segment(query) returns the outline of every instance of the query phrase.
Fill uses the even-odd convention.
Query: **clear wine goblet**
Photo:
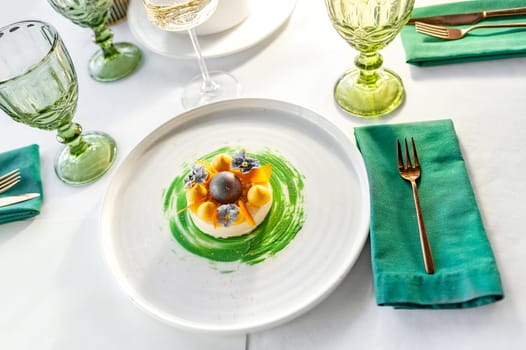
[[[410,17],[414,4],[414,0],[380,0],[368,1],[346,0],[325,0],[328,13],[334,27],[341,37],[360,53],[355,59],[355,68],[348,71],[337,82],[334,89],[334,96],[339,106],[346,111],[357,116],[369,119],[383,116],[395,110],[402,102],[404,98],[404,89],[401,78],[391,70],[382,67],[383,61],[382,57],[378,52],[390,43],[397,35]]]
[[[55,160],[55,172],[62,181],[69,184],[83,184],[95,181],[110,168],[115,158],[116,148],[114,140],[106,134],[99,132],[90,132],[82,133],[81,125],[71,122],[77,106],[78,84],[75,70],[69,55],[57,31],[50,25],[40,21],[22,21],[0,28],[0,108],[14,120],[36,128],[47,130],[58,130],[57,140],[67,146],[59,152]]]
[[[91,58],[89,62],[89,73],[95,80],[103,82],[114,81],[128,76],[135,71],[142,61],[142,53],[138,47],[130,43],[121,42],[117,43],[113,43],[113,32],[107,27],[105,23],[109,16],[112,4],[112,0],[48,0],[51,6],[58,12],[76,24],[82,27],[88,27],[92,29],[94,33],[94,42],[100,46],[101,50],[97,51]]]
[[[203,55],[201,51],[195,29],[199,25],[208,19],[214,12],[218,4],[218,0],[143,0],[144,5],[148,19],[156,26],[163,30],[172,31],[188,31],[198,62],[200,70],[200,74],[194,78],[185,86],[182,97],[182,103],[185,108],[190,108],[215,101],[238,96],[240,87],[236,78],[226,72],[220,71],[208,71]]]

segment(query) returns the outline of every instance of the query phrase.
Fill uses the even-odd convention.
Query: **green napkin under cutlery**
[[[355,128],[355,136],[366,165],[370,187],[371,201],[371,221],[370,236],[372,263],[377,304],[402,308],[448,309],[474,307],[494,302],[503,298],[500,276],[490,244],[487,237],[461,152],[452,120],[439,120],[429,122],[368,126]],[[435,264],[435,274],[426,274],[423,263],[417,221],[410,183],[401,178],[397,165],[396,141],[411,137],[415,140],[422,172],[417,184],[423,215]]]
[[[33,144],[28,146],[2,153],[0,153],[0,174],[6,173],[14,169],[20,169],[21,182],[7,192],[3,193],[0,197],[9,196],[13,196],[28,193],[40,193],[40,197],[34,198],[30,200],[14,204],[8,206],[0,207],[0,224],[26,219],[39,214],[42,203],[42,186],[40,172],[40,164],[39,149],[38,145]]]
[[[413,25],[405,25],[401,32],[401,37],[406,55],[406,62],[412,64],[420,66],[430,66],[457,63],[520,57],[526,56],[526,28],[485,28],[469,33],[466,37],[456,40],[444,40],[418,33]],[[526,3],[522,0],[501,0],[497,1],[481,0],[458,2],[415,8],[411,17],[419,17],[473,12],[509,8],[523,7]],[[503,17],[485,20],[479,23],[503,23],[526,22],[526,16],[519,17]],[[466,28],[471,25],[462,25],[455,28]]]

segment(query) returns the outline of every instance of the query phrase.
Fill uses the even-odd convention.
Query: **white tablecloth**
[[[524,93],[526,89],[526,58],[422,68],[407,65],[399,37],[382,52],[387,66],[395,70],[403,79],[407,93],[404,105],[389,117],[378,121],[365,121],[341,112],[333,101],[332,91],[335,80],[352,65],[356,53],[334,31],[327,16],[323,1],[300,0],[289,22],[269,39],[248,50],[225,58],[208,60],[209,67],[229,70],[243,83],[243,97],[263,97],[288,101],[316,111],[336,124],[352,137],[353,127],[381,123],[393,123],[450,118],[454,120],[488,235],[496,256],[504,286],[505,299],[495,304],[467,310],[430,311],[403,311],[377,306],[375,302],[368,243],[356,264],[341,285],[320,304],[302,316],[278,327],[249,335],[215,336],[186,333],[162,324],[139,310],[124,296],[108,269],[101,251],[98,228],[102,200],[115,170],[135,145],[153,129],[183,111],[180,101],[181,86],[197,72],[196,61],[165,58],[144,49],[144,63],[138,72],[128,79],[108,84],[94,82],[87,74],[86,61],[95,50],[90,31],[76,26],[53,11],[46,1],[20,0],[3,3],[0,13],[0,26],[24,19],[40,19],[52,23],[60,32],[76,65],[80,87],[78,108],[75,118],[86,130],[102,130],[112,135],[118,143],[119,155],[115,167],[97,183],[81,187],[66,186],[57,179],[53,170],[53,159],[60,146],[52,133],[17,124],[4,115],[0,119],[0,150],[4,151],[33,143],[40,145],[45,201],[40,215],[34,219],[0,226],[0,349],[91,349],[95,348],[158,349],[341,349],[351,347],[365,349],[445,349],[515,349],[523,347],[526,341],[526,283],[522,275],[526,269],[526,235],[520,221],[525,212],[526,130]],[[136,41],[125,22],[113,27],[116,41]],[[416,7],[443,1],[417,1]]]

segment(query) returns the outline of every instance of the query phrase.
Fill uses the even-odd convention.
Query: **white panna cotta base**
[[[252,231],[265,219],[271,208],[273,200],[271,185],[267,184],[266,186],[270,192],[270,199],[267,203],[260,207],[255,207],[246,202],[247,209],[251,215],[255,222],[255,226],[250,226],[245,220],[240,223],[231,225],[227,227],[220,224],[216,226],[212,223],[206,222],[199,218],[198,215],[190,211],[190,215],[195,225],[203,232],[217,238],[226,238],[240,236],[248,233]]]

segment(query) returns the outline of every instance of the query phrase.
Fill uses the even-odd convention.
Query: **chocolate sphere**
[[[219,202],[223,204],[236,202],[242,194],[242,186],[240,180],[232,173],[228,171],[224,171],[215,175],[212,179],[209,187],[212,198]]]

